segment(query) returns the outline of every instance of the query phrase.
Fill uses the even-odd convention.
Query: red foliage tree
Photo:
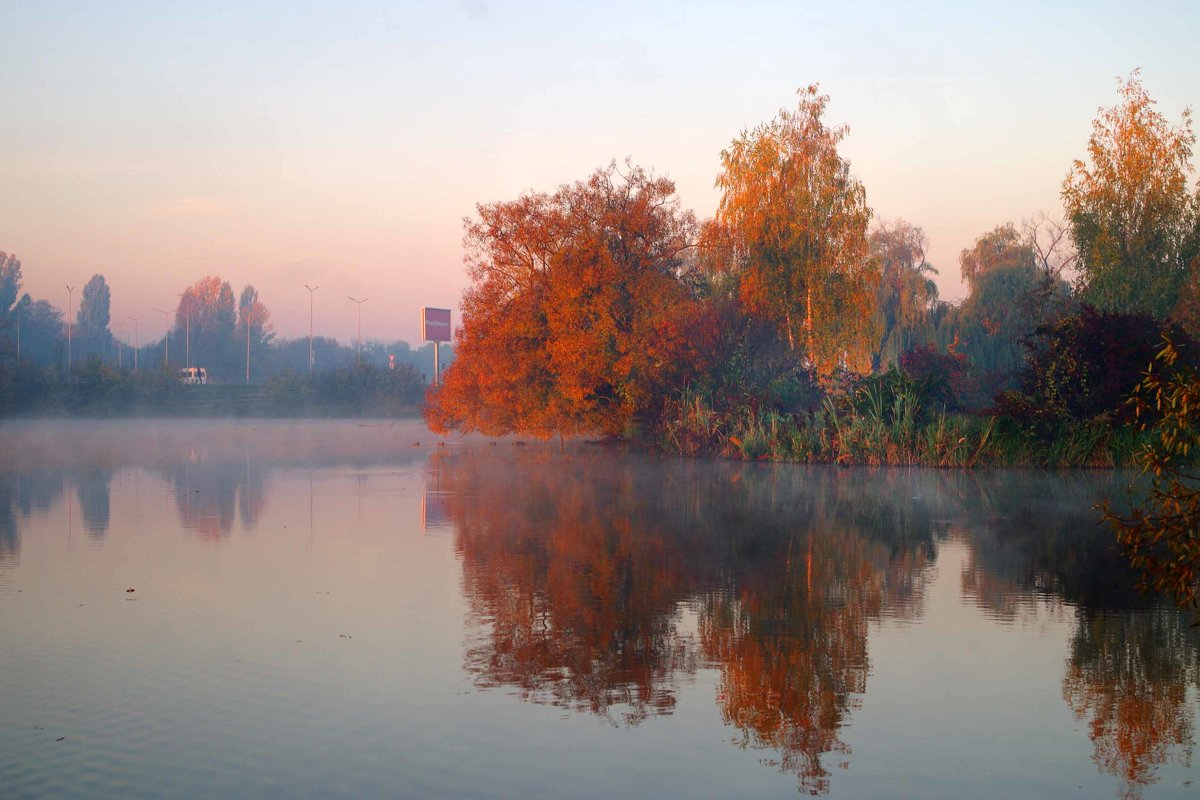
[[[455,343],[456,358],[440,388],[430,392],[425,419],[435,431],[475,430],[490,434],[519,432],[542,436],[595,432],[618,433],[634,418],[654,412],[667,392],[705,362],[712,326],[705,324],[705,311],[688,286],[696,227],[692,214],[680,210],[673,183],[634,166],[625,174],[614,165],[597,171],[586,181],[562,186],[553,194],[526,194],[517,200],[478,206],[478,218],[466,220],[466,263],[473,282],[462,304],[463,322]]]

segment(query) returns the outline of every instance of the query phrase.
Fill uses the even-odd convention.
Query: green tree
[[[1189,109],[1184,111],[1179,126],[1172,126],[1154,107],[1136,72],[1127,80],[1118,82],[1121,101],[1113,108],[1101,109],[1088,144],[1089,164],[1076,159],[1063,184],[1062,197],[1079,255],[1079,280],[1083,300],[1103,309],[1128,313],[1146,313],[1165,319],[1174,310],[1188,271],[1186,252],[1196,226],[1197,198],[1189,195],[1188,178],[1194,137]]]
[[[76,321],[76,334],[81,345],[79,353],[104,354],[111,343],[112,335],[109,329],[111,293],[103,275],[95,273],[83,288]]]
[[[991,376],[991,391],[1003,388],[1025,363],[1023,341],[1039,327],[1059,317],[1069,305],[1068,286],[1049,265],[1053,257],[1036,247],[1030,236],[1021,234],[1011,222],[980,235],[971,248],[964,249],[960,255],[960,267],[971,292],[960,308],[955,321],[956,348],[981,372]]]
[[[237,356],[239,352],[234,341],[236,321],[235,298],[230,284],[211,274],[199,280],[182,293],[176,313],[175,339],[172,343],[172,351],[182,353],[190,348],[191,365],[205,367],[210,374],[229,379],[238,374],[238,366],[243,363]]]
[[[921,228],[901,219],[879,223],[869,236],[869,246],[880,276],[876,299],[877,324],[882,333],[872,360],[873,369],[897,364],[901,356],[912,348],[930,343],[933,339],[933,317],[938,301],[937,285],[929,276],[938,272],[925,258],[928,242]]]
[[[1025,268],[1033,265],[1035,258],[1033,249],[1011,223],[1005,223],[978,237],[972,247],[963,249],[959,257],[961,273],[969,288],[973,290],[979,279],[994,270],[1007,267],[1016,267]]]
[[[18,307],[18,299],[22,283],[21,262],[16,256],[0,252],[0,339],[3,343],[4,356],[8,358],[10,351],[15,359],[16,345],[16,331]]]
[[[21,261],[14,255],[0,252],[0,315],[5,317],[13,311],[18,299],[22,283]]]
[[[252,372],[261,373],[266,364],[270,344],[274,337],[270,320],[270,312],[259,298],[257,290],[251,285],[246,285],[240,294],[238,304],[238,317],[234,335],[238,347],[244,352],[249,349],[250,368]]]
[[[1107,500],[1103,506],[1103,516],[1116,532],[1133,565],[1142,571],[1145,588],[1170,593],[1179,605],[1200,611],[1200,467],[1200,358],[1196,343],[1177,335],[1174,340],[1167,336],[1152,366],[1129,400],[1143,428],[1148,428],[1151,435],[1139,456],[1139,463],[1151,480],[1149,495],[1127,516],[1119,514]]]
[[[800,90],[798,107],[794,111],[782,110],[774,120],[742,134],[721,154],[722,170],[716,184],[723,191],[715,221],[720,233],[714,237],[729,243],[730,259],[722,267],[734,273],[746,308],[776,324],[791,347],[823,375],[844,364],[860,371],[869,370],[871,354],[879,340],[874,311],[878,279],[870,258],[866,231],[871,217],[862,183],[850,173],[850,164],[838,154],[838,146],[849,130],[844,126],[829,128],[821,121],[829,101],[814,84]]]
[[[33,301],[29,294],[25,293],[14,308],[14,314],[19,313],[21,329],[21,350],[22,360],[47,365],[62,365],[65,361],[65,322],[63,312],[45,300]]]

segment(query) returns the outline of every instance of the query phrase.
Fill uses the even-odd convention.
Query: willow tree
[[[879,280],[870,258],[867,230],[871,216],[862,183],[850,173],[850,164],[838,154],[838,146],[849,131],[845,126],[827,127],[822,120],[829,98],[814,84],[800,90],[797,109],[781,111],[774,120],[742,133],[721,155],[722,169],[716,184],[723,192],[715,219],[730,247],[731,258],[725,266],[737,277],[740,297],[749,311],[774,321],[790,346],[823,375],[841,365],[866,372],[878,339],[874,296]]]
[[[1033,223],[1022,233],[1013,223],[1006,223],[978,236],[972,247],[961,250],[959,259],[962,277],[969,287],[969,294],[960,307],[954,333],[961,351],[977,368],[990,377],[990,389],[995,390],[1008,383],[1025,363],[1024,341],[1040,326],[1052,322],[1067,311],[1070,299],[1068,287],[1054,266],[1062,261],[1045,239],[1037,239],[1038,228]]]
[[[880,277],[876,293],[876,313],[881,333],[872,361],[875,369],[897,363],[902,355],[915,347],[932,343],[934,338],[934,316],[938,301],[938,286],[929,276],[938,272],[926,259],[928,241],[922,229],[902,219],[881,222],[872,230],[868,240]]]
[[[1121,103],[1100,111],[1088,144],[1089,164],[1077,159],[1063,184],[1062,195],[1078,253],[1082,299],[1104,310],[1148,314],[1164,319],[1174,310],[1188,275],[1188,256],[1197,226],[1197,198],[1188,193],[1188,176],[1194,135],[1189,110],[1184,111],[1180,126],[1173,126],[1155,109],[1136,72],[1120,85]]]

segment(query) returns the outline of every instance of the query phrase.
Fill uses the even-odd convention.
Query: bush
[[[1125,402],[1153,360],[1165,333],[1174,339],[1192,341],[1181,330],[1148,316],[1097,311],[1086,305],[1079,314],[1037,330],[1027,343],[1029,359],[1020,377],[1020,388],[997,397],[995,412],[1045,435],[1062,422],[1105,419],[1114,427],[1132,422],[1133,409]]]
[[[1140,425],[1151,433],[1137,459],[1151,481],[1148,497],[1126,517],[1116,512],[1107,500],[1102,506],[1104,518],[1113,527],[1133,566],[1142,572],[1144,589],[1169,593],[1181,607],[1200,610],[1200,474],[1195,467],[1200,459],[1200,370],[1196,366],[1200,359],[1194,341],[1177,343],[1167,338],[1128,405]]]

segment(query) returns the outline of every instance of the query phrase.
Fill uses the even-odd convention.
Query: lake
[[[660,797],[1002,798],[1197,797],[1193,752],[1200,688],[1200,631],[1167,604],[1142,596],[1092,506],[1103,497],[1120,497],[1130,475],[1101,472],[878,470],[681,460],[588,445],[436,437],[414,421],[153,421],[0,423],[0,794],[6,798],[259,797],[547,798]]]

